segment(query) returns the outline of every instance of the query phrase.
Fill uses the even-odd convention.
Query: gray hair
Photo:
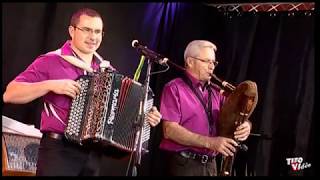
[[[213,50],[215,52],[217,49],[216,45],[209,41],[205,40],[192,40],[187,46],[184,52],[184,61],[186,61],[187,57],[195,57],[199,55],[202,48],[209,48]]]

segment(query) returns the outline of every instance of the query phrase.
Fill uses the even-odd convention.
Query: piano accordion
[[[142,112],[142,102],[145,101],[144,106],[144,112],[148,112],[151,108],[153,104],[153,99],[149,91],[147,100],[143,100],[144,96],[144,88],[140,83],[133,80],[118,73],[112,72],[101,72],[90,75],[82,75],[77,80],[81,86],[80,94],[75,97],[72,101],[68,119],[68,123],[64,134],[67,139],[78,144],[83,145],[89,142],[98,143],[104,146],[112,146],[125,151],[130,152],[135,151],[137,131],[142,128],[141,132],[142,150],[148,151],[148,141],[150,137],[150,125],[145,119],[140,117],[145,115]]]

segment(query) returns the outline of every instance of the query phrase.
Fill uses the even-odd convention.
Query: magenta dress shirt
[[[165,85],[161,97],[160,112],[162,115],[164,121],[168,121],[175,122],[192,132],[200,134],[205,136],[209,136],[209,124],[207,116],[204,108],[198,98],[182,78],[176,78]],[[170,140],[162,138],[160,145],[160,149],[176,152],[187,150],[201,153],[211,155],[215,152],[210,152],[209,150],[204,148],[188,147]],[[211,87],[212,91],[211,99],[212,101],[212,108],[211,110],[214,118],[209,120],[214,122],[213,134],[210,136],[216,136],[216,126],[219,114],[220,109],[225,99],[218,91]],[[187,77],[191,80],[193,87],[198,88],[202,95],[205,103],[207,104],[208,98],[208,91],[205,87],[203,91],[200,81],[199,81],[186,72]]]

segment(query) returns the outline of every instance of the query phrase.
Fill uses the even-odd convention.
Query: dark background
[[[218,46],[217,57],[219,64],[215,71],[217,75],[235,85],[245,80],[253,80],[258,84],[259,100],[257,106],[250,119],[254,123],[252,132],[263,136],[250,136],[246,142],[249,148],[248,152],[239,152],[234,166],[238,171],[238,175],[245,171],[250,175],[266,176],[273,175],[285,176],[290,175],[314,175],[316,164],[314,154],[316,88],[315,69],[315,47],[314,43],[315,27],[315,13],[296,12],[293,16],[286,12],[278,12],[273,16],[265,12],[252,13],[248,12],[238,13],[219,11],[215,8],[202,3],[171,3],[2,3],[2,95],[10,81],[27,67],[39,55],[60,48],[69,37],[67,29],[71,15],[75,10],[84,7],[93,8],[102,14],[106,34],[98,53],[111,62],[122,74],[133,77],[141,56],[131,46],[132,40],[137,39],[150,48],[168,57],[173,62],[183,66],[183,52],[189,41],[196,39],[205,39],[213,42]],[[33,124],[39,128],[40,120],[41,98],[30,103],[23,105],[2,104],[2,114],[27,124]],[[143,162],[142,174],[149,175],[160,175],[163,166],[158,148],[161,136],[161,125],[153,129],[150,144],[150,153],[144,157]],[[164,84],[182,73],[172,65],[169,71],[152,76],[150,85],[155,94],[155,105],[159,106],[159,100]],[[312,164],[311,168],[295,172],[286,163],[286,159],[291,157],[303,157],[304,161]],[[151,70],[155,71],[164,68],[155,64]],[[139,80],[144,83],[145,68]]]

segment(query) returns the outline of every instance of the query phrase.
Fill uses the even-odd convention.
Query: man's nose
[[[212,65],[210,66],[209,67],[209,71],[212,72],[213,72],[213,71],[215,68],[216,67]]]
[[[90,33],[89,36],[90,39],[93,40],[98,36],[94,33]]]

